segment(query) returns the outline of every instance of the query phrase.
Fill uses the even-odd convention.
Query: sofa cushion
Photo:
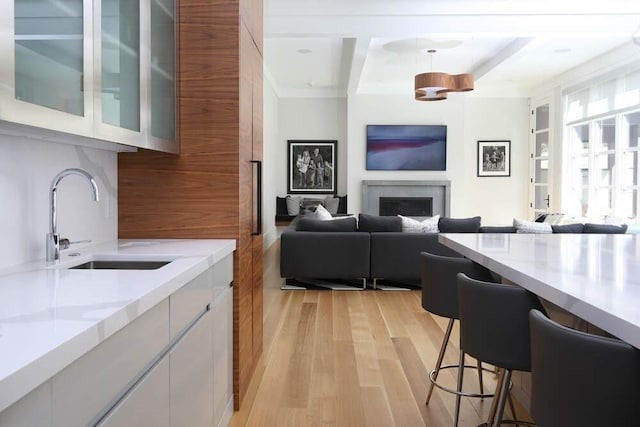
[[[479,230],[480,233],[516,233],[517,231],[516,227],[510,226],[481,226]]]
[[[437,215],[426,219],[422,221],[416,220],[412,218],[398,215],[402,222],[402,232],[415,232],[438,233],[438,222],[441,216]]]
[[[324,199],[324,205],[329,213],[333,215],[337,214],[340,201],[341,200],[332,196],[330,196]]]
[[[580,223],[574,223],[576,224],[556,225],[551,225],[553,233],[570,233],[579,234],[583,233],[584,225]]]
[[[296,224],[296,231],[330,232],[353,232],[357,231],[357,222],[355,217],[350,217],[331,220],[324,220],[305,218],[303,217],[298,220]]]
[[[517,234],[518,233],[548,234],[552,233],[552,229],[550,223],[542,223],[513,218],[513,225],[516,229]]]
[[[360,213],[358,221],[358,231],[365,232],[402,232],[402,219],[396,216],[381,216],[365,214]]]
[[[628,228],[626,224],[621,225],[601,224],[585,223],[584,226],[583,233],[588,234],[624,234]]]
[[[297,196],[297,197],[288,196],[286,199],[287,213],[292,216],[297,215],[300,213],[300,209],[301,197]]]
[[[439,232],[444,233],[476,233],[479,231],[481,222],[481,217],[479,216],[468,218],[454,218],[442,217],[439,219],[438,226]]]

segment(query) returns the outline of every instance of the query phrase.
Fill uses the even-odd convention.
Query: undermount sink
[[[122,270],[156,270],[173,261],[150,261],[128,260],[92,260],[69,268],[72,269],[99,269]]]

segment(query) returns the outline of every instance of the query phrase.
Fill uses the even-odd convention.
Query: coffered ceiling
[[[623,45],[635,46],[640,61],[640,0],[616,0],[604,1],[538,0],[265,0],[264,37],[264,58],[266,73],[280,97],[344,96],[348,93],[377,94],[406,94],[413,97],[413,76],[428,71],[441,71],[453,74],[470,72],[475,75],[476,94],[513,95],[528,95],[531,89],[566,71]],[[435,49],[436,53],[426,53],[430,49]],[[637,45],[631,40],[635,34]]]

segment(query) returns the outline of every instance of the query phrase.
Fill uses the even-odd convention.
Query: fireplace
[[[400,215],[413,217],[418,219],[437,215],[444,216],[450,216],[450,182],[445,180],[362,180],[362,198],[361,213],[376,215]],[[385,212],[385,205],[389,202],[379,199],[401,199],[409,201],[408,205],[419,204],[418,200],[429,199],[428,211],[423,204],[421,212],[407,211],[406,203],[400,202],[401,206],[393,209],[401,209],[401,212]],[[392,203],[397,204],[397,200]]]
[[[392,216],[399,215],[408,216],[429,217],[433,215],[432,205],[433,197],[379,197],[379,215],[384,216]]]

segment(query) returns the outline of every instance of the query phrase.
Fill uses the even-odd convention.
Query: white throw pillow
[[[440,217],[440,215],[433,216],[422,221],[419,221],[409,217],[398,215],[401,219],[402,223],[402,232],[414,232],[437,233],[438,231],[438,224]]]
[[[318,205],[315,211],[315,219],[324,220],[331,220],[334,218],[333,217],[330,212],[325,209],[322,205]]]
[[[288,215],[297,215],[300,213],[300,209],[301,197],[297,197],[287,196],[286,200]]]
[[[547,234],[551,234],[553,231],[550,223],[543,222],[541,223],[514,218],[513,221],[513,225],[516,229],[517,234],[518,233]]]
[[[332,196],[328,196],[324,201],[324,204],[329,213],[333,214],[337,214],[338,209],[339,205],[340,199],[336,198]]]

